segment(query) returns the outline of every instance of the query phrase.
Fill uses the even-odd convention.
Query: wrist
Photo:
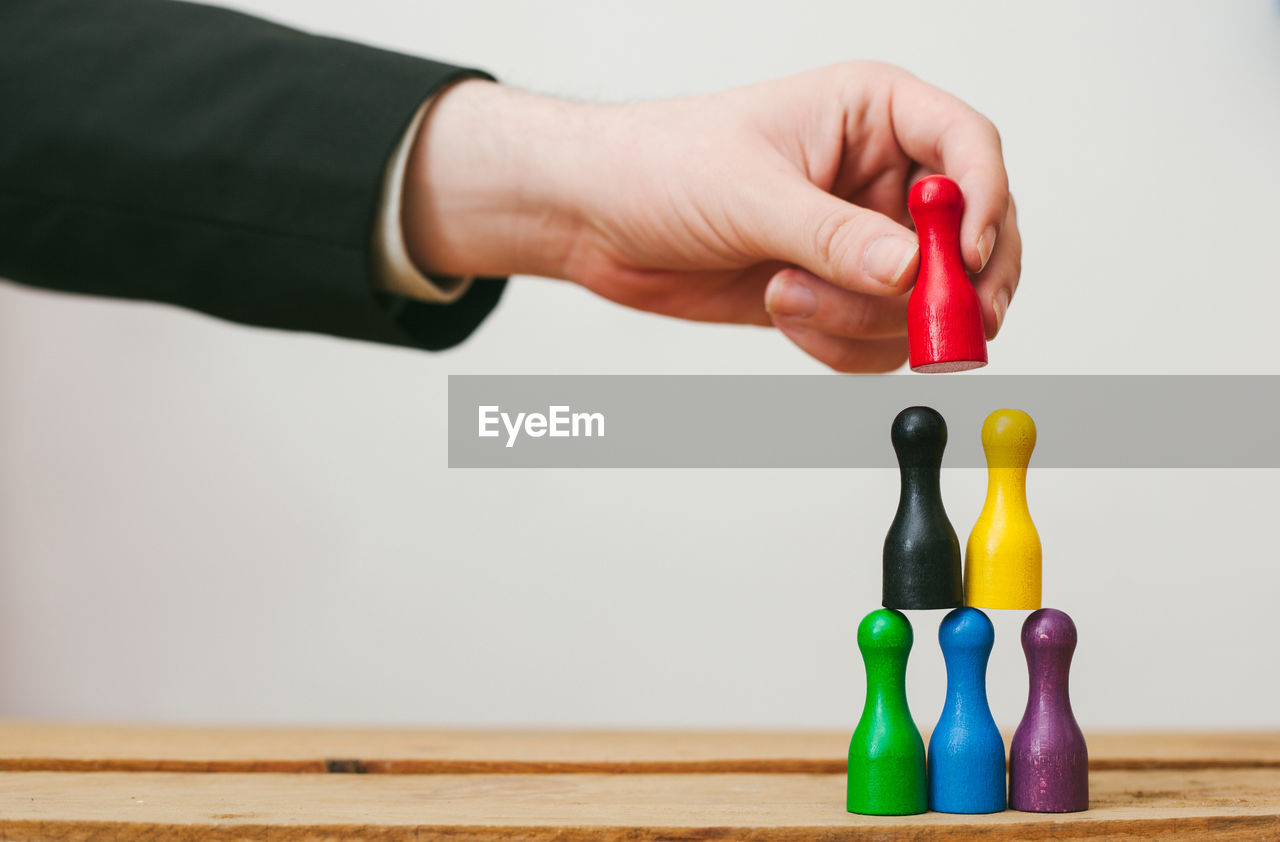
[[[582,203],[575,186],[590,176],[585,165],[591,106],[564,102],[510,89],[485,80],[466,80],[439,94],[423,119],[411,148],[405,176],[402,221],[406,247],[412,259],[424,272],[451,275],[501,275],[526,274],[564,278],[566,262],[581,228]]]

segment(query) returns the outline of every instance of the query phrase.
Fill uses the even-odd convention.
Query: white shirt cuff
[[[413,262],[406,248],[401,219],[403,186],[408,157],[420,126],[434,98],[430,97],[420,106],[399,142],[384,172],[378,212],[373,234],[372,252],[375,284],[383,291],[428,302],[445,304],[454,302],[464,294],[475,278],[470,277],[427,275]]]

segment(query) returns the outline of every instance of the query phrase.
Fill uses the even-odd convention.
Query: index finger
[[[894,133],[901,149],[913,160],[956,181],[965,199],[965,210],[961,227],[961,247],[966,266],[973,272],[980,272],[992,254],[996,240],[1006,217],[1009,201],[1008,177],[1004,165],[1000,135],[991,121],[959,99],[905,72],[893,77],[890,107]]]

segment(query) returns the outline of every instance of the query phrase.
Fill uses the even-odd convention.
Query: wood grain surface
[[[836,840],[856,838],[938,840],[973,834],[985,839],[1195,838],[1212,832],[1216,839],[1264,839],[1280,837],[1280,768],[1101,771],[1093,774],[1094,801],[1087,813],[1060,815],[1007,812],[981,817],[932,813],[906,817],[856,816],[843,810],[844,779],[839,775],[782,774],[603,775],[589,774],[371,776],[359,775],[112,773],[0,773],[0,830],[4,839],[113,840],[155,839],[200,840],[457,840],[504,838],[530,841],[596,839],[634,842],[665,839]]]
[[[521,731],[458,731],[407,729],[237,728],[0,722],[0,771],[349,772],[425,774],[502,773],[788,773],[835,774],[843,772],[850,734],[835,732]],[[1280,732],[1088,734],[1091,770],[1146,769],[1280,768]]]
[[[849,736],[839,733],[456,731],[70,725],[0,722],[0,817],[0,839],[127,840],[322,842],[341,839],[469,842],[497,838],[536,842],[683,840],[797,840],[1088,839],[1280,839],[1280,733],[1091,735],[1090,810],[1066,815],[1007,812],[976,817],[933,813],[904,817],[856,816],[844,811],[843,757]]]

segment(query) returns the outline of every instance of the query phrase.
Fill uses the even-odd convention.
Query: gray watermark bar
[[[896,468],[889,433],[892,420],[905,406],[926,405],[937,409],[947,421],[949,438],[943,465],[952,469],[985,467],[980,431],[987,414],[999,408],[1023,409],[1034,418],[1039,434],[1031,465],[1040,468],[1280,468],[1280,377],[1244,375],[897,375],[875,376],[797,375],[724,376],[606,375],[449,376],[449,466],[457,468]]]

